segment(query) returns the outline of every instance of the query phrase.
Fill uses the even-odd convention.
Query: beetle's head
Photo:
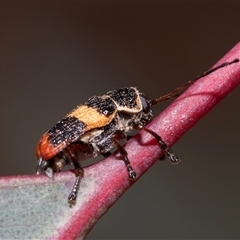
[[[53,179],[54,175],[55,172],[59,172],[66,164],[66,163],[63,159],[56,157],[53,158],[48,160],[44,160],[41,158],[39,159],[37,169],[36,174],[43,174],[52,179]]]
[[[139,95],[142,107],[142,109],[141,122],[142,122],[144,126],[148,124],[148,123],[152,121],[153,117],[153,115],[151,107],[150,101],[145,95],[141,94]]]

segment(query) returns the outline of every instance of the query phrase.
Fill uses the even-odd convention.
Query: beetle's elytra
[[[150,100],[143,94],[134,87],[126,87],[107,92],[104,96],[94,96],[90,98],[83,104],[78,106],[71,112],[58,122],[44,134],[38,143],[36,153],[38,161],[37,174],[43,174],[53,179],[54,172],[59,172],[66,165],[73,164],[76,176],[76,180],[72,190],[68,198],[69,205],[73,206],[76,202],[80,181],[83,176],[83,170],[80,164],[80,161],[100,155],[106,156],[110,154],[111,148],[115,146],[119,151],[127,168],[128,174],[130,179],[136,179],[136,174],[129,161],[127,151],[119,144],[119,140],[127,139],[127,133],[134,129],[138,130],[142,129],[148,132],[154,136],[167,157],[174,163],[178,163],[180,161],[176,155],[169,149],[167,145],[160,136],[145,127],[148,123],[152,121],[153,117],[151,106],[161,102],[179,96],[181,92],[191,85],[198,79],[207,75],[218,69],[239,61],[237,58],[231,62],[227,62],[213,68],[194,79],[179,87],[170,93],[156,99]]]

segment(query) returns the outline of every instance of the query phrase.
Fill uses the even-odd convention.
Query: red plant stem
[[[238,86],[240,82],[240,64],[239,62],[218,70],[207,76],[200,79],[194,84],[177,99],[163,112],[148,125],[147,127],[160,135],[169,146],[173,144],[187,131],[192,127],[222,99],[230,92]],[[85,168],[84,180],[89,181],[93,181],[93,188],[89,190],[88,201],[77,209],[75,214],[64,228],[60,230],[59,239],[74,239],[78,236],[84,237],[97,221],[114,203],[132,184],[129,180],[127,171],[123,161],[119,161],[119,155],[113,154],[112,156],[98,163]],[[142,131],[129,141],[125,147],[132,165],[137,174],[138,178],[154,164],[163,153],[155,139],[148,133]],[[225,62],[231,61],[236,58],[240,59],[240,42],[235,47],[226,54],[215,66]],[[62,176],[66,176],[67,173],[63,173]]]

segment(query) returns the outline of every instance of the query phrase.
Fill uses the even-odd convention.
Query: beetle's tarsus
[[[121,146],[115,138],[113,138],[113,141],[115,145],[119,151],[127,168],[128,173],[130,180],[135,180],[137,176],[136,172],[133,169],[128,158],[128,154],[127,152],[122,145]],[[117,139],[117,134],[115,136]]]
[[[137,175],[136,174],[136,173],[130,165],[128,165],[127,168],[129,176],[129,177],[131,180],[135,180]]]
[[[76,203],[77,196],[79,188],[81,177],[82,176],[77,176],[75,183],[71,192],[68,197],[68,202],[70,207],[73,207]]]
[[[181,161],[180,160],[171,150],[172,149],[169,149],[167,145],[158,134],[157,134],[151,130],[144,127],[142,129],[147,132],[149,133],[158,141],[159,145],[164,152],[164,156],[159,159],[162,160],[167,156],[173,164],[177,164]]]
[[[174,164],[174,165],[179,163],[182,161],[176,156],[178,155],[176,155],[169,149],[167,149],[167,153],[166,154],[169,158],[172,164]]]
[[[71,207],[75,206],[76,202],[76,196],[77,198],[76,193],[75,195],[72,191],[68,198],[68,201],[69,207],[73,208]]]

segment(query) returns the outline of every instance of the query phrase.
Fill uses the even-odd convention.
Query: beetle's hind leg
[[[159,145],[164,152],[165,156],[164,156],[160,158],[160,160],[164,160],[164,159],[166,155],[168,157],[173,164],[178,164],[180,161],[180,159],[172,152],[170,148],[168,148],[167,144],[163,141],[161,137],[153,131],[144,127],[141,129],[149,133],[158,141]]]

